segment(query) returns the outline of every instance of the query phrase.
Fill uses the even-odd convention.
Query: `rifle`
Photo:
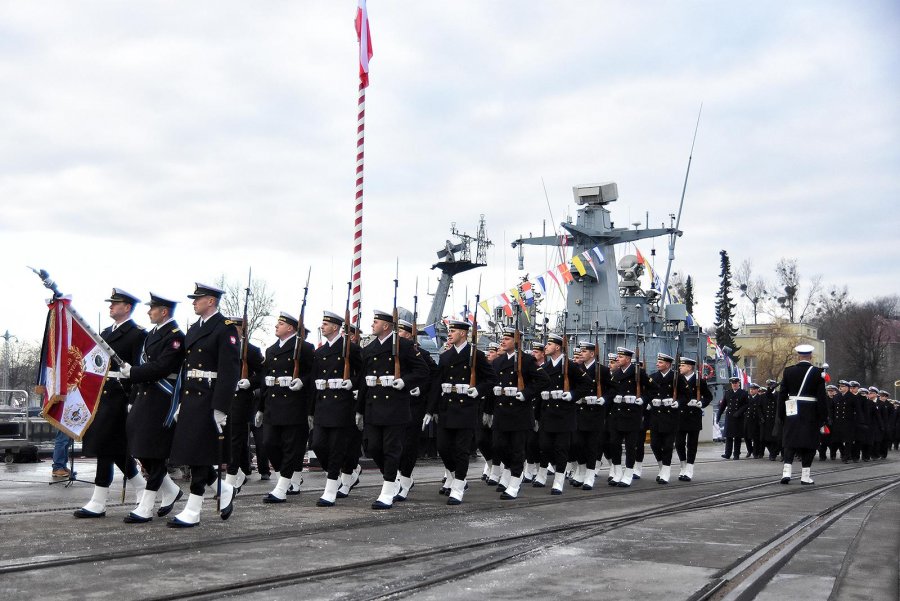
[[[242,321],[242,338],[241,361],[241,379],[248,379],[249,373],[248,360],[247,362],[248,352],[249,332],[248,313],[249,299],[251,295],[251,286],[252,268],[249,269],[248,276],[248,285],[245,291],[245,298]]]
[[[297,338],[293,356],[293,373],[292,378],[295,379],[299,378],[300,372],[300,352],[303,340],[305,339],[305,327],[304,322],[305,310],[307,302],[308,289],[311,273],[311,266],[308,272],[307,280],[305,285],[301,308],[299,316]]]
[[[569,350],[568,346],[567,323],[568,312],[564,311],[564,318],[562,343],[563,361],[562,365],[563,377],[563,391],[566,392],[570,391],[570,385],[568,367],[569,358],[568,356]]]
[[[394,285],[393,322],[393,332],[394,336],[393,343],[394,367],[394,379],[401,379],[401,373],[399,351],[399,337],[398,330],[399,320],[397,300],[397,293],[399,281],[399,257],[396,265]]]
[[[701,391],[699,382],[703,371],[703,367],[704,363],[701,362],[700,343],[700,331],[698,327],[697,362],[697,367],[699,370],[696,376],[696,400],[701,402]]]
[[[635,370],[636,378],[636,397],[640,397],[642,395],[641,384],[641,377],[640,354],[640,342],[636,337],[635,362],[636,372]]]
[[[475,301],[475,307],[473,315],[472,328],[472,338],[470,354],[470,370],[469,387],[476,387],[477,336],[477,311],[480,300],[481,276],[479,276],[479,286]]]
[[[601,356],[605,361],[605,354],[603,355],[597,355],[595,362],[596,393],[597,398],[602,397],[602,379]],[[595,352],[600,352],[599,337],[599,320],[594,323],[596,328],[595,341]]]
[[[351,344],[350,333],[350,300],[352,292],[352,281],[348,281],[348,289],[345,310],[345,317],[343,359],[344,364],[343,369],[343,380],[350,380],[350,348]]]
[[[417,338],[418,334],[417,329],[417,302],[418,298],[417,294],[418,286],[418,275],[415,282],[414,295],[413,309],[412,316],[411,331],[412,339],[413,343],[417,345]]]
[[[676,342],[675,362],[674,365],[675,373],[673,378],[672,393],[671,398],[675,399],[677,394],[677,382],[680,375],[679,369],[680,361],[680,335]]]
[[[521,391],[524,391],[524,380],[522,368],[523,361],[522,344],[519,326],[521,309],[519,305],[517,305],[514,339],[514,343],[516,355],[517,389]]]

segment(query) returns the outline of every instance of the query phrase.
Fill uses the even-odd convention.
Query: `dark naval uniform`
[[[860,392],[853,394],[851,391],[850,396],[855,405],[854,416],[854,443],[852,453],[853,462],[858,462],[861,457],[864,462],[868,462],[871,458],[873,436],[872,432],[874,417],[872,405],[865,395]]]
[[[826,422],[827,412],[825,384],[821,369],[813,365],[808,361],[802,360],[795,365],[787,367],[784,371],[777,407],[779,419],[783,425],[784,463],[789,466],[792,462],[796,452],[800,454],[802,467],[808,469],[811,465],[819,439],[819,430]]]
[[[251,467],[249,441],[250,425],[254,418],[254,396],[259,387],[259,378],[263,363],[263,356],[260,348],[248,342],[247,355],[247,378],[251,384],[250,389],[239,389],[235,391],[230,407],[227,428],[230,433],[230,453],[227,471],[228,475],[236,475],[239,468],[248,476],[251,472]]]
[[[483,351],[475,349],[475,385],[478,395],[474,397],[458,389],[468,387],[471,381],[471,364],[473,347],[469,341],[459,348],[452,346],[440,354],[437,365],[438,373],[434,385],[438,392],[431,398],[427,413],[438,416],[437,441],[439,454],[445,467],[456,480],[466,481],[469,464],[469,456],[476,431],[481,424],[480,397],[491,393],[492,389],[496,384],[496,376]],[[450,483],[446,482],[445,487],[449,488]]]
[[[574,458],[578,466],[578,473],[584,465],[586,479],[582,484],[583,489],[587,485],[586,491],[592,489],[593,485],[590,481],[596,474],[596,464],[604,452],[609,459],[609,434],[608,417],[610,408],[605,398],[597,395],[597,372],[599,368],[602,391],[608,391],[611,385],[611,373],[607,365],[595,361],[589,365],[581,368],[587,378],[588,393],[576,400],[576,427],[573,446],[570,456]]]
[[[339,334],[332,342],[326,340],[315,352],[312,372],[315,385],[314,403],[312,410],[314,417],[314,427],[311,446],[328,478],[334,480],[340,477],[350,440],[355,429],[355,410],[356,402],[352,390],[330,387],[328,381],[343,380],[344,368],[344,353],[346,337]],[[350,369],[350,379],[356,389],[359,389],[362,366],[361,349],[357,344],[350,343],[349,359]],[[351,473],[355,467],[355,463],[347,473]]]
[[[129,479],[138,472],[133,459],[129,455],[127,447],[126,422],[128,406],[131,402],[131,383],[126,379],[122,379],[118,371],[111,371],[108,375],[94,418],[83,438],[83,453],[87,456],[97,456],[97,469],[95,479],[95,485],[108,488],[113,478],[113,465],[117,466]],[[133,365],[138,362],[146,332],[130,318],[117,326],[110,326],[104,329],[100,335],[122,360]]]
[[[676,392],[679,410],[678,431],[676,438],[675,447],[679,460],[692,467],[695,462],[699,437],[699,433],[702,429],[703,413],[712,400],[712,394],[705,379],[698,379],[698,372],[694,371],[690,375],[686,376],[679,374],[676,380]],[[698,384],[700,388],[700,399],[698,402],[697,388]],[[690,467],[690,474],[694,468]]]
[[[260,409],[263,413],[264,442],[269,459],[281,477],[290,479],[295,472],[301,472],[309,434],[308,417],[311,413],[310,407],[314,389],[313,379],[314,353],[313,344],[300,340],[299,369],[299,378],[303,384],[300,390],[292,391],[287,387],[294,371],[294,353],[300,336],[294,334],[283,342],[279,341],[267,348],[261,372],[260,387]]]
[[[681,412],[676,389],[676,380],[677,372],[676,368],[671,368],[665,373],[657,371],[650,375],[650,384],[644,394],[645,405],[650,415],[651,446],[655,459],[664,466],[670,466]]]
[[[764,397],[757,390],[756,394],[748,394],[748,403],[745,415],[745,432],[748,454],[756,458],[762,458],[764,450],[762,445],[763,409]]]
[[[542,367],[538,367],[531,356],[522,354],[523,361],[521,366],[524,388],[520,390],[517,387],[517,353],[500,352],[492,364],[498,383],[494,390],[495,396],[493,407],[492,443],[495,463],[499,461],[505,464],[512,478],[521,478],[524,462],[525,446],[528,434],[534,427],[534,402],[540,392],[549,388],[550,381]],[[505,393],[514,389],[525,397],[520,401],[514,396]],[[502,389],[498,395],[497,388]]]
[[[845,463],[850,462],[850,451],[854,438],[854,430],[856,403],[850,391],[846,393],[839,393],[832,399],[828,421],[831,430],[830,445],[831,458],[834,459],[838,450],[840,450],[840,458]]]
[[[612,465],[621,466],[621,446],[624,441],[626,459],[625,468],[631,471],[634,467],[637,444],[642,444],[640,437],[643,431],[643,422],[645,409],[643,398],[637,396],[637,366],[631,362],[625,369],[618,368],[612,371],[610,386],[603,391],[606,403],[610,405],[609,425],[611,437],[609,447]],[[650,383],[646,371],[640,371],[642,389],[646,390]]]
[[[774,461],[781,450],[781,436],[780,427],[777,421],[777,398],[774,389],[768,389],[760,395],[763,397],[762,404],[762,413],[763,417],[762,432],[762,440],[768,451],[768,456],[769,460]]]
[[[239,334],[233,324],[217,312],[203,323],[199,320],[189,327],[184,342],[186,353],[181,375],[182,379],[182,392],[171,452],[172,463],[192,466],[191,493],[197,495],[202,495],[207,485],[215,481],[215,474],[211,467],[218,462],[220,454],[218,434],[213,414],[214,410],[225,412],[229,410],[240,372]]]
[[[166,473],[165,461],[169,456],[175,429],[174,414],[178,406],[179,373],[185,354],[184,334],[173,319],[151,330],[145,340],[139,361],[131,368],[130,377],[133,387],[133,405],[127,421],[129,452],[140,460],[149,475],[147,490],[158,490]]]
[[[736,390],[726,390],[719,405],[720,411],[720,422],[725,415],[725,429],[724,433],[726,440],[723,458],[729,458],[733,455],[733,459],[740,459],[741,444],[745,428],[744,416],[746,412],[749,400],[747,391],[740,388]]]
[[[578,424],[578,402],[583,402],[583,398],[595,394],[592,376],[572,361],[560,355],[556,361],[548,357],[545,361],[543,368],[550,382],[549,389],[542,392],[538,401],[540,421],[539,430],[540,466],[545,469],[551,462],[557,472],[564,472],[566,465],[570,459],[570,449]],[[594,469],[600,444],[600,440],[595,440],[591,446],[595,447],[592,457],[594,465],[590,465],[588,454],[585,455],[585,463],[588,463],[587,469]],[[568,373],[570,400],[562,399],[564,388],[564,375]]]
[[[383,340],[374,339],[362,349],[362,380],[356,408],[357,413],[363,414],[364,431],[363,444],[366,454],[372,458],[381,471],[385,482],[394,482],[397,478],[405,428],[411,419],[411,391],[424,385],[429,375],[428,365],[410,340],[399,338],[400,376],[404,383],[403,390],[398,390],[389,385],[383,386],[378,379],[382,376],[393,376],[395,372],[393,337],[398,335],[394,332]],[[376,378],[374,386],[367,383],[365,377]]]

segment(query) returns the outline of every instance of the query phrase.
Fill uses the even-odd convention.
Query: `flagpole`
[[[361,272],[362,250],[363,200],[364,166],[365,98],[365,85],[360,81],[358,96],[357,145],[355,203],[353,257],[353,266],[351,275],[352,291],[351,301],[352,307],[352,313],[355,317],[355,327],[359,327],[361,318],[359,314],[361,298]]]

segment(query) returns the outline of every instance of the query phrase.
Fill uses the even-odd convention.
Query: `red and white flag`
[[[369,62],[373,56],[373,52],[367,12],[365,0],[359,0],[357,13],[355,21],[355,26],[359,42],[359,75],[362,88],[368,87]]]
[[[49,312],[44,336],[37,392],[42,394],[42,414],[48,422],[77,440],[81,440],[91,423],[96,413],[110,364],[111,355],[97,334],[90,330],[70,305],[72,300],[65,298],[53,298],[49,305]]]

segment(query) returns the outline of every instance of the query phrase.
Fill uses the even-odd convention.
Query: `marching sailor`
[[[345,319],[333,312],[325,311],[322,319],[321,330],[324,340],[321,346],[315,350],[313,368],[315,391],[313,407],[314,425],[311,445],[326,476],[325,490],[315,505],[322,507],[334,506],[340,484],[341,471],[355,427],[355,400],[353,394],[362,367],[361,350],[357,344],[349,341],[349,330],[342,337],[341,330]],[[345,360],[349,363],[349,378],[345,379]],[[349,342],[349,353],[345,355],[345,345]]]
[[[150,292],[148,315],[153,326],[145,339],[139,362],[127,370],[133,389],[133,405],[128,414],[127,425],[129,453],[139,459],[148,476],[146,487],[137,507],[123,520],[127,523],[145,523],[151,521],[155,501],[160,495],[160,506],[156,515],[163,518],[170,513],[175,503],[183,496],[183,492],[167,473],[166,461],[169,456],[175,428],[174,418],[178,405],[181,382],[179,374],[185,354],[184,334],[172,317],[177,302]]]
[[[226,481],[235,487],[235,493],[239,492],[251,472],[249,443],[250,425],[254,418],[254,391],[258,390],[260,376],[264,359],[260,348],[249,342],[248,332],[246,355],[247,377],[239,380],[238,387],[233,396],[229,414],[229,420],[226,426],[230,433],[230,457],[227,468]],[[242,333],[245,326],[243,316],[229,318]]]
[[[383,478],[381,493],[371,507],[375,510],[390,509],[393,505],[394,498],[400,491],[400,484],[397,478],[406,426],[411,419],[411,396],[420,396],[421,388],[428,379],[429,367],[411,341],[403,338],[395,341],[394,321],[391,312],[375,310],[372,329],[375,339],[362,349],[363,375],[356,410],[357,427],[364,430],[363,444],[367,454],[372,458],[381,471]],[[396,375],[395,360],[399,365],[399,379]],[[398,354],[393,353],[396,341]]]
[[[615,466],[615,476],[610,485],[624,487],[630,486],[632,482],[636,448],[639,444],[643,426],[644,400],[637,395],[637,370],[632,360],[635,351],[622,347],[617,347],[617,369],[612,372],[610,386],[604,393],[607,405],[611,403],[609,423],[611,437],[609,449],[612,453],[611,461]],[[649,387],[649,379],[645,371],[640,370],[641,389]],[[621,466],[621,446],[624,441],[626,462],[624,472]]]
[[[664,353],[658,353],[656,363],[657,371],[650,375],[650,383],[644,399],[650,413],[651,449],[659,465],[659,471],[656,481],[660,484],[668,484],[670,477],[672,455],[681,412],[676,387],[676,373],[672,368],[674,358]]]
[[[694,466],[698,446],[699,434],[702,429],[703,409],[709,405],[713,397],[705,379],[700,379],[696,367],[696,360],[683,356],[680,360],[679,371],[676,386],[678,405],[680,413],[678,421],[678,431],[676,435],[675,448],[681,464],[680,481],[692,481]],[[696,390],[699,385],[699,396]]]
[[[812,462],[818,445],[819,435],[824,428],[827,417],[827,410],[825,386],[822,369],[813,365],[811,361],[814,347],[805,343],[795,348],[798,358],[798,363],[785,369],[783,375],[777,408],[778,416],[782,423],[784,464],[781,482],[785,484],[790,482],[792,475],[792,463],[796,454],[800,455],[802,469],[801,484],[813,484],[810,471]]]
[[[720,425],[724,415],[725,421],[724,427],[725,435],[725,451],[722,457],[728,459],[732,457],[736,460],[740,459],[741,444],[744,434],[744,417],[749,401],[748,393],[741,388],[740,378],[732,376],[729,380],[731,386],[730,390],[726,390],[719,404],[719,419]]]
[[[139,299],[119,288],[113,288],[112,295],[105,301],[110,303],[109,314],[115,323],[105,329],[99,334],[125,363],[118,371],[110,371],[90,428],[85,433],[83,439],[83,451],[86,456],[97,456],[97,468],[91,500],[83,507],[74,512],[74,516],[80,518],[104,517],[110,487],[116,465],[128,480],[128,485],[136,490],[137,500],[141,498],[145,484],[144,479],[133,458],[128,454],[126,432],[126,418],[131,395],[131,386],[127,379],[128,367],[138,362],[146,331],[132,320],[131,315]]]
[[[597,463],[606,449],[608,432],[607,416],[609,407],[603,397],[597,395],[597,375],[599,370],[602,391],[610,387],[610,370],[596,358],[597,349],[593,341],[583,341],[579,343],[581,361],[582,375],[577,378],[572,377],[572,368],[578,369],[578,364],[570,363],[570,384],[576,382],[576,389],[573,395],[576,400],[574,443],[569,457],[575,457],[576,469],[573,485],[584,490],[592,490],[595,482]],[[554,478],[554,488],[561,491],[564,479],[563,471],[557,462]],[[558,377],[561,382],[562,372],[560,366]],[[552,371],[548,371],[552,381]]]
[[[275,488],[263,498],[264,503],[278,504],[286,502],[287,496],[299,494],[302,481],[303,458],[306,450],[310,427],[314,351],[313,345],[305,340],[308,330],[304,326],[301,339],[298,318],[282,311],[276,324],[275,332],[278,340],[266,350],[260,385],[261,407],[256,416],[257,422],[261,419],[264,430],[264,442],[268,456],[279,475]],[[295,378],[295,354],[298,343],[300,347],[298,359],[299,371]]]
[[[444,482],[444,487],[449,489],[447,505],[461,505],[467,484],[466,480],[469,463],[469,455],[478,424],[479,400],[483,391],[491,390],[496,382],[495,375],[484,353],[473,346],[467,339],[471,326],[468,321],[450,320],[448,324],[448,341],[451,346],[440,355],[438,363],[438,380],[440,394],[429,398],[428,410],[422,421],[423,430],[432,420],[437,420],[438,450],[450,480]],[[471,378],[473,358],[475,380],[473,387]]]
[[[223,452],[223,429],[227,421],[227,414],[240,374],[239,334],[233,324],[219,312],[218,306],[224,291],[214,286],[196,283],[194,293],[187,296],[193,300],[194,313],[200,317],[187,331],[184,343],[186,353],[181,373],[182,387],[180,403],[174,415],[177,420],[171,450],[171,461],[177,465],[190,465],[191,471],[190,496],[183,510],[166,524],[171,527],[182,528],[196,526],[199,522],[204,490],[219,479],[217,472],[212,466],[220,463]],[[226,521],[232,513],[234,486],[222,481],[219,504],[221,518]]]

